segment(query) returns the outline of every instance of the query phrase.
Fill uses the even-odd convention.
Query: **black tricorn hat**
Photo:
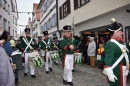
[[[112,24],[107,27],[106,30],[107,31],[112,35],[116,32],[122,29],[123,29],[123,27],[121,23],[117,23],[117,22],[113,17],[111,20]]]
[[[63,31],[71,31],[71,26],[70,25],[66,25],[63,27]]]
[[[24,32],[25,30],[25,33],[30,33],[30,28],[25,28]]]
[[[43,34],[44,36],[48,35],[48,31],[44,31]]]

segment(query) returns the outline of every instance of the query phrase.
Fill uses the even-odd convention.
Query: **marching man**
[[[113,17],[112,20],[111,18],[112,23],[107,29],[107,31],[111,34],[111,38],[109,42],[107,43],[106,44],[104,49],[104,53],[105,59],[104,57],[105,64],[103,73],[106,75],[107,75],[110,85],[111,86],[126,86],[127,84],[127,76],[129,72],[128,69],[129,71],[129,64],[128,51],[123,44],[124,40],[123,42],[123,36],[122,38],[123,33],[122,31],[123,27],[122,24],[118,23],[117,22]]]
[[[73,85],[72,78],[72,73],[73,65],[74,61],[73,63],[74,59],[74,50],[73,52],[74,48],[74,42],[72,38],[71,37],[71,31],[70,33],[71,29],[71,26],[69,25],[67,25],[63,27],[64,35],[63,41],[62,39],[60,42],[60,48],[62,52],[62,57],[61,57],[63,65],[63,70],[64,68],[63,73],[63,84],[66,85],[66,84]]]
[[[34,39],[30,37],[30,29],[29,28],[25,28],[25,31],[24,29],[26,36],[27,37],[23,37],[21,40],[20,45],[21,49],[24,53],[25,60],[24,69],[24,76],[27,76],[28,71],[28,67],[30,52],[31,52],[35,49],[33,49],[34,43]],[[31,76],[32,78],[36,78],[35,71],[35,69],[31,66],[33,65],[29,64],[30,66],[30,70]]]
[[[52,61],[51,56],[49,51],[53,50],[52,49],[52,43],[48,36],[48,31],[44,31],[43,33],[44,37],[44,41],[43,39],[40,43],[40,47],[44,52],[45,50],[44,54],[45,52],[44,62],[45,60],[45,66],[46,74],[49,74],[49,70],[52,71],[53,71],[52,68]]]

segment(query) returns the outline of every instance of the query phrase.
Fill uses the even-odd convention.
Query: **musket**
[[[72,42],[73,44],[74,36],[74,32],[75,28],[74,23],[74,18],[73,16],[72,26],[71,24],[72,34]]]

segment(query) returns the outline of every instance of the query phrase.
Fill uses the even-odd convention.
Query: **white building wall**
[[[11,35],[17,38],[18,38],[17,35],[18,27],[17,22],[18,24],[18,12],[17,14],[18,11],[17,4],[16,0],[12,0],[12,2],[14,6],[15,12],[12,12],[12,17],[13,23],[12,24]]]
[[[12,11],[11,2],[10,0],[6,0],[7,2],[6,4],[6,8],[8,12],[6,12],[3,8],[4,1],[2,0],[0,0],[1,3],[2,1],[2,8],[0,5],[0,20],[3,24],[4,26],[4,19],[6,19],[7,20],[5,26],[5,28],[4,29],[8,31],[9,26],[11,30],[12,27],[12,25],[11,27],[12,23],[12,19],[10,18],[12,18],[11,11]],[[8,4],[10,6],[8,10]],[[8,25],[8,22],[10,22],[10,25]]]
[[[75,35],[80,35],[79,32],[82,31],[94,28],[103,26],[111,24],[110,23],[111,18],[115,18],[118,22],[122,23],[124,27],[126,26],[130,26],[130,13],[127,13],[125,10],[129,8],[130,8],[130,5],[123,7],[117,10],[115,10],[113,11],[98,17],[94,18],[90,20],[76,25],[76,28]]]
[[[51,18],[53,18],[53,24],[52,28],[51,28],[47,30],[49,34],[49,38],[50,36],[52,39],[53,35],[51,35],[55,32],[58,34],[56,34],[59,39],[59,35],[57,31],[57,24],[54,24],[54,20],[55,22],[54,17],[54,13],[56,17],[56,0],[53,0],[53,1],[45,13],[42,14],[44,15],[40,14],[41,17],[40,22],[40,26],[41,32],[40,30],[42,37],[43,35],[43,31],[46,31],[46,28],[43,27],[45,27],[44,24]],[[47,0],[45,0],[42,5],[40,9],[41,12],[43,8],[44,12],[45,10],[44,9],[44,5]]]
[[[129,5],[130,7],[130,0],[89,0],[91,1],[87,3],[79,8],[75,10],[74,9],[74,1],[72,0],[70,0],[71,6],[70,4],[71,8],[71,13],[66,17],[60,20],[59,21],[59,29],[62,30],[64,25],[66,25],[68,23],[71,25],[74,17],[74,23],[76,27],[75,34],[76,35],[80,36],[81,34],[78,32],[94,28],[99,27],[110,24],[110,19],[114,17],[117,21],[121,22],[124,26],[128,26],[129,24],[129,18],[130,18],[128,13],[124,12],[126,11],[126,9],[130,8]],[[63,4],[66,0],[58,0],[58,7],[62,6]],[[60,15],[58,13],[58,15],[60,19]]]
[[[14,1],[16,0],[12,0],[12,1],[11,3],[11,0],[6,0],[7,1],[6,5],[7,13],[3,8],[4,0],[1,0],[0,1],[1,2],[2,1],[2,7],[0,7],[0,21],[2,21],[3,25],[5,25],[5,28],[4,29],[10,32],[11,36],[17,37],[17,32],[18,28],[17,30],[18,27],[14,24],[13,23],[13,17],[14,15],[17,20],[18,18],[17,13],[15,12],[14,14],[12,11],[12,3],[13,1],[13,3],[15,7],[15,11],[18,11],[17,10],[17,5],[16,7],[17,2]],[[6,21],[6,25],[4,22],[4,19],[8,20]]]

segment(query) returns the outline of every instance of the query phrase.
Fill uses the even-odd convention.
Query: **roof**
[[[36,9],[38,8],[38,4],[37,3],[33,3],[33,6],[34,12],[38,12],[39,13],[35,13],[37,20],[40,21],[40,10]]]

